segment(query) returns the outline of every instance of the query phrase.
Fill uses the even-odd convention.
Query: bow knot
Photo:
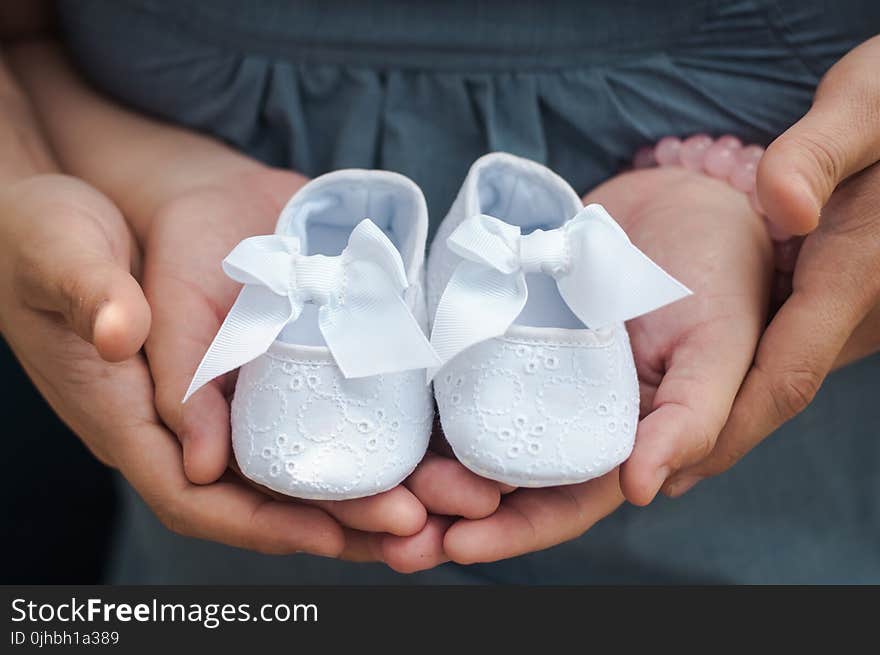
[[[353,378],[434,366],[440,362],[402,295],[409,286],[400,254],[385,234],[372,221],[364,220],[353,229],[347,247],[338,256],[302,255],[299,238],[281,235],[258,236],[245,239],[224,259],[223,268],[227,275],[244,286],[199,366],[184,398],[184,402],[199,388],[212,379],[244,364],[265,352],[287,324],[299,319],[307,302],[318,306],[318,328],[331,354],[345,377]]]
[[[592,203],[561,227],[522,235],[520,228],[487,215],[476,216],[462,222],[447,240],[449,248],[463,259],[454,272],[440,300],[435,317],[431,341],[443,364],[468,347],[505,333],[525,306],[528,296],[525,274],[543,273],[554,278],[563,301],[585,326],[594,329],[629,320],[687,296],[692,292],[666,273],[632,244],[624,231],[600,205]],[[430,379],[440,367],[428,371]]]
[[[296,257],[293,262],[291,288],[299,302],[308,302],[320,306],[326,305],[332,302],[343,302],[342,294],[344,271],[342,256],[313,255]]]
[[[539,229],[519,238],[520,253],[519,254],[520,266],[524,273],[544,273],[555,278],[565,274],[569,267],[570,250],[567,243],[567,236],[563,227],[547,231]]]

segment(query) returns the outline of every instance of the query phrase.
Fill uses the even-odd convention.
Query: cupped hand
[[[812,108],[805,116],[770,145],[758,166],[757,192],[771,222],[791,234],[808,234],[792,266],[789,294],[762,337],[755,360],[738,397],[729,422],[709,457],[672,479],[664,491],[674,496],[682,494],[703,478],[725,471],[786,421],[808,406],[831,369],[880,350],[880,162],[880,78],[877,73],[880,56],[880,37],[875,37],[853,50],[829,70],[818,87]]]
[[[232,393],[233,375],[222,376],[199,390],[186,404],[180,404],[192,376],[241,287],[223,274],[219,264],[238,242],[248,236],[271,233],[283,205],[306,180],[298,174],[254,165],[247,173],[192,188],[161,206],[151,223],[146,240],[144,288],[153,310],[153,327],[145,347],[156,387],[156,406],[165,423],[179,436],[183,450],[183,466],[190,481],[209,486],[224,475],[231,461],[230,412],[228,399]],[[371,545],[373,554],[399,570],[429,568],[444,560],[441,543],[445,519],[438,516],[427,519],[427,513],[484,516],[496,508],[500,496],[497,485],[472,474],[455,461],[431,452],[405,484],[373,497],[347,501],[289,501],[291,505],[319,507],[348,528],[378,533]]]
[[[466,563],[492,561],[541,549],[575,538],[627,500],[642,505],[650,502],[670,474],[705,457],[725,423],[739,387],[749,367],[765,320],[771,273],[771,246],[766,230],[743,194],[716,180],[681,168],[659,168],[621,174],[590,193],[584,202],[601,202],[626,230],[637,246],[695,292],[691,297],[628,323],[641,389],[641,418],[632,455],[622,466],[602,478],[582,484],[540,489],[519,489],[503,496],[499,509],[489,517],[475,520],[461,519],[451,525],[444,538],[444,551],[455,561]]]
[[[45,175],[18,182],[0,191],[0,329],[34,383],[62,419],[104,463],[118,468],[167,526],[180,533],[265,552],[288,553],[301,550],[322,555],[372,559],[381,554],[370,536],[343,528],[322,509],[275,501],[231,478],[210,486],[195,486],[185,477],[178,442],[159,420],[153,405],[153,383],[140,349],[150,327],[150,309],[133,274],[137,263],[136,249],[121,214],[108,199],[81,181],[61,175]]]

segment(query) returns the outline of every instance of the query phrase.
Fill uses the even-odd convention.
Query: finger
[[[427,516],[425,508],[416,496],[403,486],[399,486],[383,493],[363,498],[341,501],[309,501],[310,504],[320,508],[335,518],[344,525],[362,531],[388,533],[393,535],[406,536],[417,534],[424,526]]]
[[[230,414],[230,408],[225,387],[226,378],[220,378],[209,383],[202,388],[198,397],[191,398],[184,406],[180,406],[180,398],[177,398],[177,407],[171,407],[173,400],[168,398],[169,394],[158,391],[159,382],[162,378],[157,376],[157,408],[162,403],[163,415],[177,415],[177,435],[183,450],[183,463],[188,479],[196,484],[209,484],[219,478],[225,471],[232,456]]]
[[[448,518],[431,516],[414,535],[402,536],[344,528],[345,547],[338,557],[347,561],[360,562],[385,562],[396,571],[406,573],[429,569],[448,561],[442,549],[442,541],[446,530],[453,520]]]
[[[368,497],[341,501],[307,500],[297,501],[320,508],[335,518],[343,525],[359,533],[385,533],[404,536],[413,535],[423,528],[427,516],[424,506],[409,490],[402,486],[398,486],[388,491]],[[245,484],[274,499],[289,502],[291,498],[264,486],[244,476],[235,460],[229,462],[229,469]]]
[[[40,272],[34,270],[34,275],[43,277],[38,281],[32,277],[28,282],[30,292],[25,295],[31,308],[61,313],[74,332],[83,339],[93,344],[101,357],[110,362],[124,361],[137,353],[145,340],[150,326],[150,309],[136,280],[121,266],[100,256],[78,253],[63,255]]]
[[[299,504],[274,500],[230,478],[205,486],[194,486],[185,477],[180,456],[180,448],[172,434],[157,425],[145,424],[127,427],[127,432],[120,434],[117,461],[121,471],[169,529],[185,536],[207,539],[233,546],[273,554],[287,554],[301,551],[324,556],[336,557],[345,549],[345,535],[338,523],[320,509]]]
[[[177,435],[182,445],[186,475],[194,483],[207,484],[216,480],[224,473],[231,455],[230,410],[225,387],[226,378],[222,377],[208,383],[183,405],[181,401],[191,378],[220,324],[220,318],[199,288],[157,270],[151,264],[147,271],[148,291],[155,298],[153,327],[146,348],[156,385],[156,405],[163,420]]]
[[[461,516],[474,519],[488,516],[494,512],[498,506],[501,495],[498,483],[476,475],[467,469],[454,459],[428,452],[423,460],[407,480],[405,484],[431,514]]]
[[[812,400],[858,320],[853,314],[853,307],[836,293],[814,294],[796,290],[776,315],[761,340],[755,360],[736,399],[729,420],[708,458],[673,477],[664,491],[673,496],[681,495],[705,477],[718,474],[728,469],[775,429],[807,407]]]
[[[323,511],[304,505],[270,499],[237,483],[217,482],[211,485],[189,487],[172,514],[160,514],[167,526],[183,535],[212,540],[268,554],[283,554],[303,552],[337,558],[344,549],[345,538],[341,527]]]
[[[223,376],[206,385],[182,406],[181,401],[193,375],[241,286],[222,274],[218,264],[239,240],[251,233],[261,233],[277,214],[277,196],[282,186],[289,187],[298,177],[279,173],[266,175],[267,184],[273,191],[264,193],[253,181],[242,180],[244,199],[234,195],[209,191],[184,197],[167,206],[155,219],[149,238],[150,253],[145,268],[145,290],[154,308],[154,323],[146,348],[156,384],[156,404],[163,419],[182,441],[187,475],[193,482],[205,484],[217,479],[225,471],[231,448],[229,407],[226,399],[229,391],[230,375]],[[193,216],[203,217],[200,230],[187,218]]]
[[[56,230],[52,235],[39,228],[29,235],[34,246],[21,253],[21,260],[17,269],[16,281],[20,297],[32,309],[60,314],[77,335],[94,345],[101,357],[112,362],[122,361],[131,357],[139,351],[150,329],[151,317],[150,308],[138,283],[129,272],[128,239],[120,238],[115,252],[102,227],[93,220],[77,217],[69,222],[70,232],[61,238]],[[117,226],[106,226],[109,231]],[[107,211],[116,211],[110,205]]]
[[[653,398],[652,411],[640,421],[632,454],[621,467],[621,488],[628,501],[638,505],[648,505],[671,474],[702,459],[710,453],[731,409],[734,398],[748,370],[761,330],[760,316],[750,323],[734,316],[724,316],[698,326],[676,344],[666,363],[667,369]]]
[[[534,489],[520,489],[504,497],[497,511],[487,518],[474,520],[461,518],[447,530],[443,542],[443,550],[452,561],[464,564],[495,561],[547,548],[579,536],[595,523],[618,507],[624,500],[618,484],[617,469],[599,478],[579,485]]]
[[[385,536],[379,533],[365,532],[344,528],[343,532],[345,536],[345,546],[342,552],[337,556],[341,559],[348,561],[364,563],[382,561],[382,541]]]
[[[880,304],[877,304],[863,320],[852,334],[833,365],[835,369],[846,365],[875,353],[880,349]]]
[[[414,535],[407,537],[401,537],[388,535],[380,537],[381,559],[393,569],[401,573],[412,573],[417,571],[430,569],[450,560],[443,549],[443,541],[446,531],[452,523],[452,519],[438,516],[430,516],[421,531]]]
[[[875,37],[853,50],[828,71],[817,90],[813,105],[806,115],[770,145],[759,164],[757,175],[757,194],[770,220],[788,233],[805,234],[817,226],[822,209],[839,183],[851,175],[880,160],[880,78],[876,75],[877,61],[880,56],[880,37]]]

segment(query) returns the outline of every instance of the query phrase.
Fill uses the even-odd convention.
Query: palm
[[[743,195],[721,183],[680,170],[661,170],[636,172],[616,179],[595,192],[610,208],[617,204],[617,193],[644,194],[645,199],[621,215],[631,239],[657,262],[690,287],[695,295],[678,303],[638,318],[628,324],[641,385],[643,416],[672,396],[655,397],[666,373],[675,365],[689,379],[701,370],[718,363],[723,350],[725,362],[736,361],[744,372],[753,354],[766,314],[770,272],[769,241]],[[654,186],[662,183],[665,191],[657,194]],[[676,185],[667,179],[670,174],[678,178]]]

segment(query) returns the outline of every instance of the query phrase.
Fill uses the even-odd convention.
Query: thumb
[[[32,268],[22,281],[26,292],[23,296],[32,308],[61,314],[74,332],[85,340],[93,344],[101,357],[110,362],[122,361],[136,354],[145,341],[150,325],[150,309],[138,283],[122,266],[106,257],[92,253],[74,253],[69,251],[57,258],[47,251],[43,268]]]
[[[136,354],[142,346],[150,329],[151,311],[140,286],[130,272],[134,243],[122,217],[110,201],[73,183],[64,188],[70,199],[61,210],[52,212],[50,221],[43,207],[28,217],[26,233],[19,234],[14,279],[15,289],[23,304],[31,309],[59,314],[76,334],[94,345],[102,359],[113,362],[122,361]]]
[[[773,142],[767,149],[758,166],[757,175],[757,193],[770,221],[787,233],[804,234],[813,230],[818,224],[821,211],[839,183],[851,175],[880,160],[880,78],[876,74],[880,58],[880,37],[874,37],[853,50],[827,72],[817,89],[813,105],[806,115]]]

